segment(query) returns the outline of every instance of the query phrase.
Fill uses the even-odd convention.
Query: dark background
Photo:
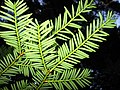
[[[91,69],[92,71],[92,76],[95,78],[92,80],[93,84],[89,87],[85,88],[85,90],[120,90],[120,53],[120,28],[119,26],[112,29],[106,29],[106,33],[107,32],[111,35],[108,37],[106,37],[107,41],[105,41],[102,43],[100,43],[100,48],[94,53],[90,53],[90,57],[91,58],[82,60],[82,64],[75,66],[78,67],[86,67]],[[59,13],[63,13],[64,11],[64,6],[65,6],[70,10],[72,4],[77,5],[79,0],[25,0],[29,8],[28,14],[29,13],[33,13],[32,17],[36,18],[41,22],[42,22],[48,19],[53,19],[59,15]],[[119,16],[120,12],[120,4],[118,1],[106,0],[94,0],[94,2],[97,8],[93,9],[91,13],[84,14],[85,18],[87,18],[88,22],[90,22],[94,19],[97,18],[97,14],[99,11],[103,12],[104,17],[105,16],[107,11],[111,9],[114,13],[116,18]],[[0,45],[4,45],[5,43],[1,38]],[[4,0],[0,0],[0,5],[2,5],[4,4]],[[83,23],[82,24],[83,27],[87,24]],[[57,41],[60,43],[61,43],[61,41]],[[13,1],[17,1],[15,0],[10,0]]]

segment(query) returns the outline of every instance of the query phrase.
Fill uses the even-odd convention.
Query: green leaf
[[[87,22],[87,20],[81,15],[79,15],[81,19],[82,19]]]
[[[0,16],[0,17],[5,19],[6,20],[10,21],[14,23],[14,20],[5,16],[1,15]]]
[[[76,28],[81,28],[81,26],[77,24],[73,23],[70,23],[68,26]]]
[[[74,17],[75,13],[74,6],[72,4],[72,17]]]
[[[6,55],[6,57],[3,57],[3,60],[0,60],[0,82],[2,82],[2,84],[8,83],[9,80],[10,82],[10,78],[6,76],[16,76],[14,75],[18,74],[19,71],[17,67],[14,66],[15,62],[17,62],[17,60],[21,57],[19,56],[15,56],[15,54],[14,55],[14,56],[10,54]],[[15,51],[13,53],[17,53]],[[16,57],[16,58],[15,59],[15,57]]]
[[[9,0],[5,0],[5,5],[12,9],[14,8],[14,4]]]
[[[11,15],[5,12],[1,11],[0,12],[0,13],[5,15],[6,16],[10,17],[10,18],[14,19],[14,16]]]
[[[33,88],[29,85],[27,80],[23,81],[25,80],[20,80],[22,81],[18,81],[14,84],[11,84],[11,89],[14,90],[32,90]]]
[[[15,26],[11,24],[7,23],[0,22],[0,26],[8,29],[15,30]]]
[[[20,9],[26,5],[26,3],[20,3],[22,4],[18,3],[18,8],[17,6],[16,11],[20,10]],[[23,1],[24,0],[22,0],[22,1]],[[17,3],[16,2],[16,4],[17,4]],[[20,5],[19,6],[19,4],[20,4]]]
[[[70,18],[72,17],[70,13],[66,7],[64,7],[66,12]]]
[[[2,8],[9,11],[14,12],[14,10],[5,6],[1,6]]]
[[[100,23],[101,25],[103,22],[103,18],[101,13],[99,11]]]
[[[23,7],[15,13],[17,14],[15,15],[19,16],[28,10],[28,8],[29,7],[25,6]]]
[[[71,69],[69,70],[65,70],[62,74],[61,76],[60,73],[56,72],[55,74],[54,72],[53,78],[55,79],[51,79],[47,78],[49,79],[45,81],[51,84],[56,88],[54,89],[62,90],[60,89],[64,90],[66,88],[62,87],[64,86],[68,89],[77,90],[78,89],[76,85],[77,82],[81,87],[84,86],[89,85],[91,82],[90,83],[88,79],[90,74],[89,75],[90,71],[87,69],[85,69],[81,72],[81,70]],[[54,78],[57,76],[59,78],[61,79]],[[82,73],[82,75],[80,75],[78,74]],[[78,81],[80,82],[82,83],[78,83]],[[77,73],[77,77],[76,75]]]

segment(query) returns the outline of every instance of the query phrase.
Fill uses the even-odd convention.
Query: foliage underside
[[[0,59],[0,86],[1,86],[0,90],[10,90],[8,89],[17,90],[33,90],[33,89],[37,90],[49,88],[54,88],[57,90],[62,90],[66,89],[71,90],[78,90],[79,86],[83,88],[90,85],[91,83],[90,79],[92,78],[90,75],[91,71],[87,68],[83,69],[73,67],[77,64],[81,63],[81,60],[85,58],[89,58],[89,52],[95,52],[99,47],[98,42],[102,42],[107,39],[104,38],[109,35],[109,34],[104,31],[103,30],[103,29],[108,28],[114,28],[115,24],[114,25],[115,20],[111,18],[114,16],[110,10],[107,15],[106,20],[104,20],[102,15],[99,11],[99,18],[95,20],[91,23],[85,27],[84,35],[83,33],[82,26],[78,24],[80,23],[78,22],[87,22],[87,21],[81,14],[90,12],[95,6],[96,5],[92,4],[93,0],[89,3],[88,0],[80,0],[78,4],[78,7],[76,8],[72,4],[71,12],[65,7],[64,15],[59,14],[59,16],[54,20],[56,21],[51,20],[47,20],[42,23],[40,23],[35,19],[31,18],[31,14],[26,14],[28,9],[29,9],[24,1],[25,0],[18,0],[14,3],[9,0],[5,0],[5,5],[0,7],[4,9],[2,10],[4,11],[0,11],[0,18],[3,18],[4,22],[0,22],[0,27],[6,28],[4,29],[6,30],[1,30],[0,33],[0,37],[4,39],[4,40],[9,46],[14,48],[12,53],[10,53]],[[16,81],[15,83],[11,84],[9,88],[7,86],[3,87],[2,85],[8,85],[11,80],[11,77],[14,77],[19,74],[23,74],[26,77],[31,77],[32,79],[31,81],[27,80]],[[64,45],[59,45],[56,41],[56,39],[62,40],[66,42],[62,44]],[[74,34],[71,30],[75,30],[78,32]],[[5,51],[0,51],[3,52]]]

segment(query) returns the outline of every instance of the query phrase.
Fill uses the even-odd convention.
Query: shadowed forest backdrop
[[[93,9],[92,12],[88,13],[84,15],[85,17],[88,21],[88,23],[92,21],[94,19],[98,17],[97,14],[99,11],[102,12],[102,13],[105,17],[108,10],[112,10],[114,12],[116,20],[117,27],[111,30],[106,30],[110,35],[111,36],[107,37],[107,40],[100,44],[100,46],[99,50],[96,51],[96,53],[89,53],[91,54],[89,59],[86,59],[82,60],[82,64],[80,65],[75,66],[84,68],[85,67],[90,68],[93,72],[93,74],[92,74],[94,78],[93,81],[93,85],[90,85],[92,86],[86,88],[86,90],[119,90],[120,88],[120,84],[119,86],[120,80],[120,41],[120,28],[119,24],[120,20],[119,21],[120,13],[120,5],[119,0],[94,0],[94,2],[97,8]],[[79,0],[24,0],[26,1],[29,8],[29,13],[33,13],[33,17],[38,19],[40,23],[48,19],[52,19],[58,16],[60,12],[61,13],[64,12],[64,6],[66,6],[69,10],[69,7],[70,9],[72,4],[77,5],[77,4]],[[4,43],[2,39],[0,39],[0,46],[5,45],[5,41]],[[4,4],[4,0],[0,0],[0,5],[2,5]],[[79,23],[83,26],[86,26],[87,23]],[[62,44],[64,42],[59,40],[58,39],[58,43]],[[17,79],[19,77],[20,80],[21,75],[15,78]],[[1,19],[0,17],[0,21],[4,21]],[[17,1],[15,0],[10,0],[13,1]],[[0,51],[0,55],[2,55],[1,53]],[[75,29],[74,32],[76,32]]]

